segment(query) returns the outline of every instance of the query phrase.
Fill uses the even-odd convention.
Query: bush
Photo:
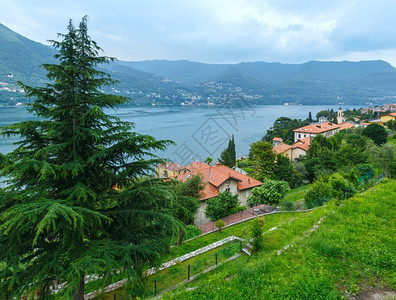
[[[201,235],[202,233],[201,229],[193,225],[187,225],[185,230],[185,234],[183,240],[187,240],[193,238],[193,237]]]
[[[319,206],[323,205],[323,204],[331,199],[331,187],[328,182],[327,183],[324,179],[320,178],[312,184],[310,188],[307,191],[305,195],[305,202],[308,209]]]
[[[294,210],[294,206],[292,202],[288,201],[284,201],[283,203],[282,201],[282,206],[286,211],[290,211]]]
[[[205,211],[205,216],[209,218],[213,221],[217,220],[224,217],[234,213],[234,212],[239,206],[239,200],[237,195],[234,195],[227,191],[220,193],[217,197],[207,200],[207,207]]]
[[[221,219],[220,219],[216,221],[215,224],[215,225],[219,230],[221,233],[221,229],[227,224]]]
[[[252,248],[252,252],[256,252],[262,249],[263,247],[263,238],[264,228],[263,230],[264,222],[264,218],[255,217],[251,224],[251,232],[252,242],[251,240]]]
[[[329,182],[331,189],[331,193],[332,197],[336,198],[339,200],[341,200],[349,198],[355,195],[356,191],[356,190],[351,182],[350,182],[339,174],[335,174],[330,178]]]
[[[290,188],[287,182],[283,181],[279,181],[268,179],[264,179],[262,185],[258,187],[253,188],[251,196],[249,196],[248,201],[248,206],[252,207],[259,204],[267,204],[271,205],[274,204],[278,204],[284,197],[289,190],[290,192]]]

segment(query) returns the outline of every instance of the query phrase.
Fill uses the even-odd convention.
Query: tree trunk
[[[75,289],[73,292],[73,300],[84,300],[84,276],[82,276],[80,280],[80,284],[77,291]]]
[[[385,176],[390,179],[391,179],[391,175],[389,169],[388,170],[388,166],[386,163],[384,166],[385,172]]]
[[[179,237],[177,245],[178,245],[178,246],[182,244],[185,233],[185,231],[183,230],[179,230]]]

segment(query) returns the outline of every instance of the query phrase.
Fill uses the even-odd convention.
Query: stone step
[[[244,246],[249,250],[251,250],[253,246],[251,245],[253,244],[248,243]]]
[[[243,247],[242,252],[249,256],[251,256],[251,254],[249,250],[245,248],[244,249]]]

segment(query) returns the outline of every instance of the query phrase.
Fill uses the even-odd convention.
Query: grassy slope
[[[328,299],[337,299],[360,293],[371,286],[396,289],[396,253],[395,214],[396,180],[376,186],[363,194],[344,201],[340,207],[336,206],[333,201],[303,218],[299,218],[287,223],[288,228],[284,227],[283,232],[277,230],[267,236],[265,250],[252,257],[244,257],[200,278],[198,282],[189,284],[198,288],[187,293],[184,286],[176,293],[165,295],[164,298],[191,299]],[[328,216],[314,233],[300,240],[294,237],[301,236],[307,231],[307,225],[316,223],[321,214]],[[276,255],[275,247],[281,248],[285,242],[291,243],[294,239],[295,246],[284,252],[280,256]]]

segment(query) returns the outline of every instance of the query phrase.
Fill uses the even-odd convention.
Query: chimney
[[[250,184],[250,178],[248,178],[248,184]]]

